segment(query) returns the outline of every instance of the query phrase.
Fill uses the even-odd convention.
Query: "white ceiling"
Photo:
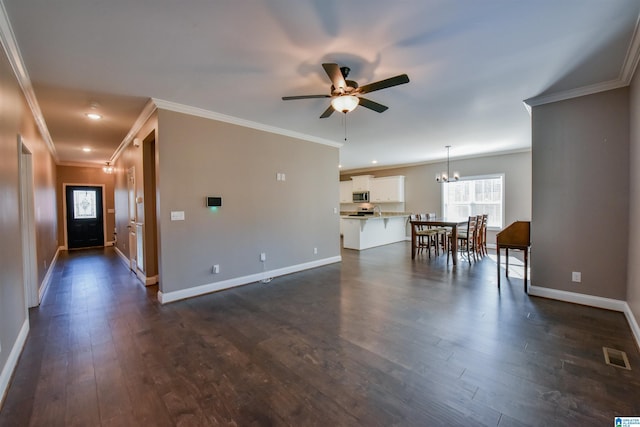
[[[320,64],[331,61],[351,68],[350,78],[362,85],[406,72],[411,83],[367,94],[368,98],[390,107],[382,114],[360,107],[347,115],[347,141],[340,149],[340,161],[344,169],[368,168],[375,159],[380,166],[427,162],[445,158],[447,145],[451,145],[451,158],[527,149],[531,146],[530,117],[522,101],[529,98],[558,99],[574,94],[626,85],[636,61],[635,32],[640,10],[640,0],[538,0],[534,1],[494,0],[409,0],[393,2],[382,0],[236,0],[230,1],[176,0],[2,0],[6,13],[60,163],[87,162],[100,163],[110,159],[151,97],[338,143],[344,142],[343,114],[336,113],[326,119],[318,119],[329,104],[327,99],[282,101],[281,96],[329,93],[330,83]],[[83,115],[96,102],[105,120],[90,123]],[[92,153],[81,152],[82,145],[94,148]]]

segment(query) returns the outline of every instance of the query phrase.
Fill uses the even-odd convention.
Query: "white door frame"
[[[127,171],[127,181],[129,220],[128,226],[129,236],[129,266],[132,271],[136,272],[138,271],[137,252],[138,239],[136,227],[137,211],[136,191],[135,172],[135,166],[131,166]]]
[[[40,301],[37,270],[37,252],[35,218],[34,184],[33,181],[33,158],[31,152],[24,142],[22,137],[19,133],[17,138],[19,158],[20,194],[20,217],[22,244],[23,278],[26,308],[35,307],[39,305]]]
[[[106,212],[105,191],[105,184],[69,183],[63,183],[62,194],[63,210],[64,222],[63,220],[64,240],[64,249],[68,251],[67,216],[67,211],[66,192],[67,186],[81,186],[98,187],[102,188],[102,208],[103,214],[102,218],[103,224],[103,246],[107,246]]]

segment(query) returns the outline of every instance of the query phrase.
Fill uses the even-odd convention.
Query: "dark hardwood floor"
[[[156,300],[157,287],[143,288],[110,248],[63,253],[56,265],[53,280],[41,306],[30,311],[31,331],[0,414],[0,426],[203,426],[210,425],[255,426],[283,425],[300,426],[389,426],[481,426],[597,426],[612,425],[614,416],[640,416],[640,357],[624,314],[527,296],[522,292],[522,279],[503,280],[501,292],[496,289],[495,262],[491,256],[471,265],[462,261],[456,269],[446,265],[446,257],[410,259],[408,242],[362,251],[343,251],[344,262],[275,279],[268,284],[258,283],[162,306]],[[627,351],[632,368],[631,372],[604,364],[602,346]]]

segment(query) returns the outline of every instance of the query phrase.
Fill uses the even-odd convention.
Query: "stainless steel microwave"
[[[361,192],[353,192],[353,202],[356,203],[365,203],[369,202],[369,193],[368,191],[365,191]]]

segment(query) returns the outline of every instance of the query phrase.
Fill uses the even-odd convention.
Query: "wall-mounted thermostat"
[[[222,205],[222,198],[220,197],[208,197],[210,196],[206,197],[206,206],[209,207],[221,207]]]

